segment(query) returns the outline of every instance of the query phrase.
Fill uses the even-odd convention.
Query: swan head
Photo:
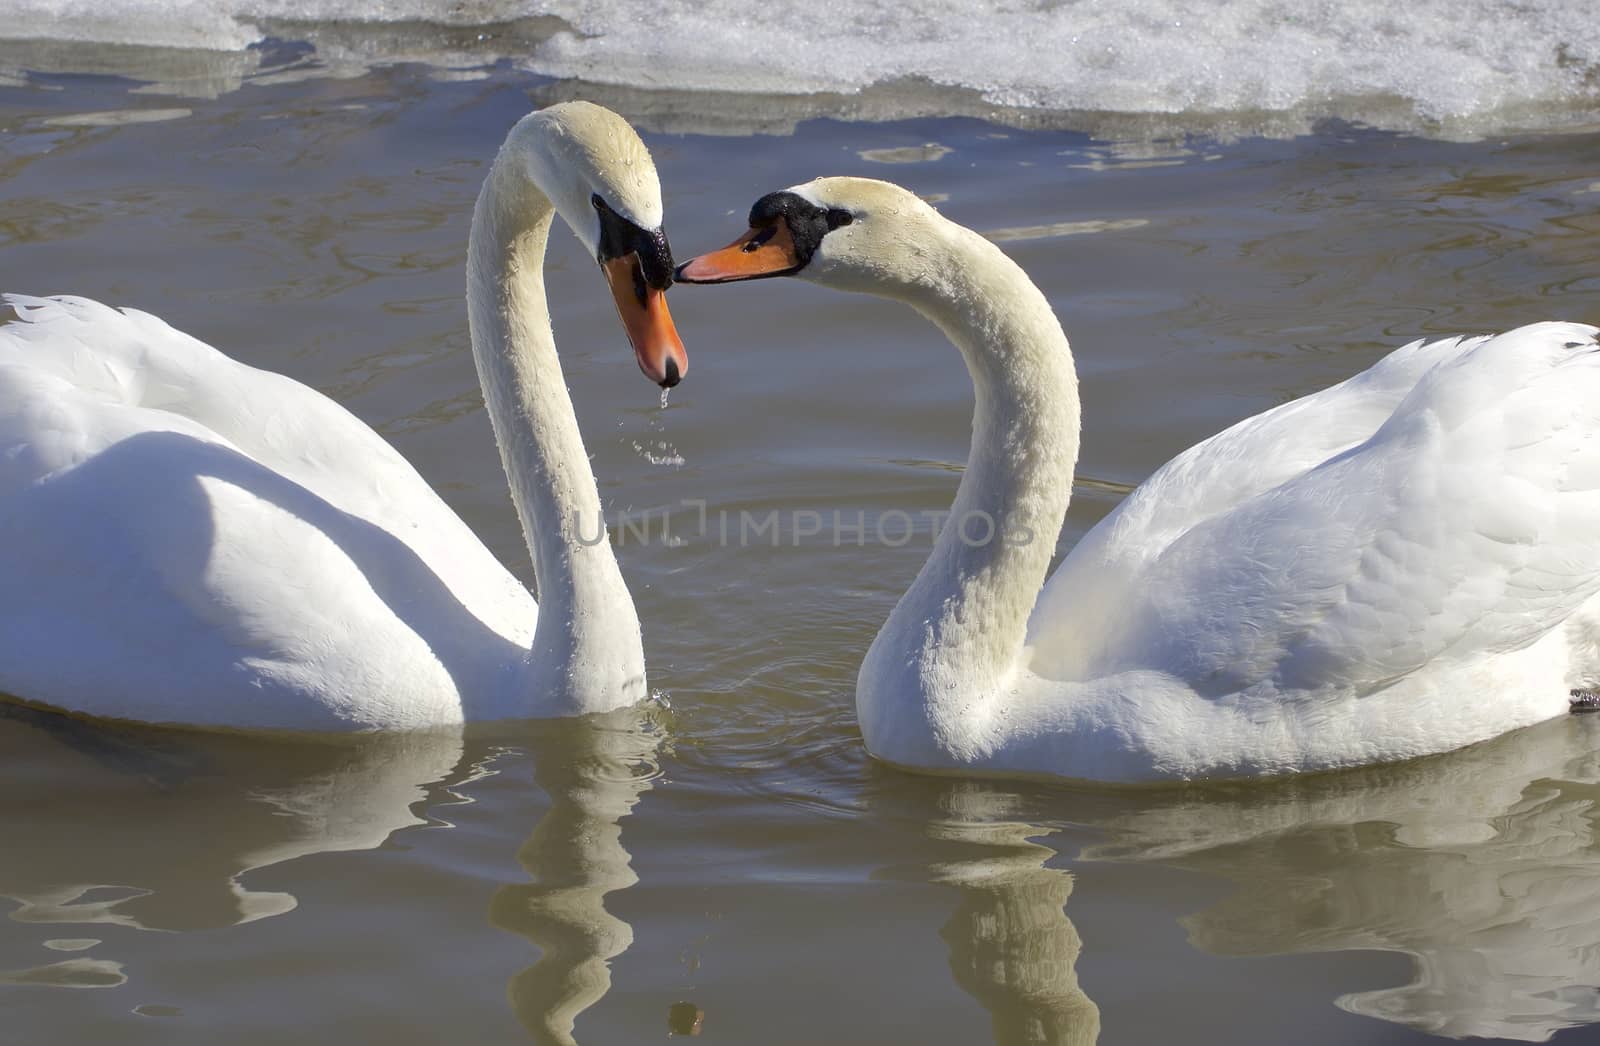
[[[676,279],[686,283],[721,283],[791,275],[843,290],[893,296],[896,285],[916,283],[921,244],[943,220],[931,206],[908,190],[888,182],[854,177],[822,178],[761,197],[750,211],[748,231],[723,249],[694,258],[677,268]]]
[[[642,373],[664,388],[676,385],[688,370],[686,354],[666,306],[664,294],[673,281],[673,257],[662,224],[663,207],[658,177],[652,158],[633,128],[619,115],[593,103],[572,100],[530,114],[508,140],[508,147],[526,162],[525,175],[538,186],[604,272]]]

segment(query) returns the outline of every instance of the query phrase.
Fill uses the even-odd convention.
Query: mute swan
[[[1067,507],[1079,444],[1079,398],[1070,347],[1044,296],[998,248],[895,185],[829,177],[760,199],[740,240],[679,267],[679,281],[711,283],[787,274],[905,302],[938,325],[962,352],[977,392],[971,453],[951,513],[926,564],[873,642],[859,673],[856,707],[866,747],[881,760],[911,768],[1121,781],[1261,775],[1356,766],[1454,749],[1567,711],[1570,691],[1600,682],[1600,350],[1594,326],[1542,322],[1497,336],[1410,343],[1347,382],[1244,421],[1168,462],[1084,538],[1040,591]]]
[[[589,103],[571,102],[530,114],[513,127],[490,170],[474,209],[467,261],[468,308],[474,356],[512,494],[533,558],[542,609],[392,447],[333,401],[285,377],[242,365],[148,315],[79,299],[8,298],[20,320],[0,329],[0,691],[29,702],[94,716],[209,727],[329,730],[420,727],[474,720],[587,713],[628,705],[646,696],[640,627],[609,544],[584,537],[600,526],[601,504],[551,336],[541,267],[551,221],[559,213],[604,269],[642,371],[665,387],[682,378],[687,361],[663,299],[672,268],[655,168],[641,140],[619,116]]]

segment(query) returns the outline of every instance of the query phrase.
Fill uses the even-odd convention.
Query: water
[[[701,1038],[724,1043],[1419,1043],[1439,1034],[1588,1042],[1600,1017],[1599,717],[1562,719],[1459,754],[1394,768],[1263,785],[1126,791],[917,778],[868,761],[852,722],[853,673],[874,631],[915,571],[964,459],[972,395],[958,357],[933,330],[896,307],[784,281],[671,292],[693,369],[667,403],[638,375],[593,262],[561,235],[548,264],[558,343],[608,509],[640,614],[657,703],[596,720],[323,745],[95,726],[10,707],[0,721],[0,1043],[647,1042],[665,1039],[676,1003],[701,1011]],[[756,196],[825,173],[891,176],[998,239],[1047,291],[1073,339],[1084,386],[1084,459],[1063,550],[1170,455],[1235,420],[1352,374],[1404,340],[1548,318],[1599,319],[1600,141],[1592,134],[1521,134],[1459,142],[1324,123],[1294,138],[1138,135],[1016,109],[880,122],[904,96],[708,96],[553,82],[504,64],[451,79],[435,64],[305,68],[297,52],[92,50],[101,74],[186,62],[213,91],[153,95],[116,76],[62,72],[86,52],[14,44],[34,73],[0,94],[0,283],[31,293],[75,292],[147,309],[249,362],[287,372],[342,402],[393,441],[522,579],[532,580],[467,353],[461,274],[468,214],[486,163],[508,126],[532,105],[584,93],[618,106],[643,127],[667,192],[668,231],[681,257],[731,240]],[[919,528],[903,546],[879,544],[874,527],[899,511]],[[207,79],[230,55],[253,62],[237,90]],[[741,541],[741,524],[776,513],[777,529]]]

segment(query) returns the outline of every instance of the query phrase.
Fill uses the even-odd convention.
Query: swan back
[[[1357,695],[1391,685],[1418,670],[1521,650],[1556,628],[1600,591],[1600,463],[1589,435],[1600,428],[1600,351],[1595,327],[1543,322],[1496,336],[1409,345],[1354,380],[1241,423],[1185,453],[1158,472],[1081,543],[1046,587],[1029,628],[1033,669],[1046,676],[1071,679],[1136,668],[1155,668],[1188,680],[1201,694],[1234,694],[1259,685],[1287,692],[1340,690]]]
[[[461,717],[459,704],[440,697],[487,682],[475,666],[501,666],[529,647],[537,618],[533,600],[402,458],[367,426],[325,397],[286,377],[245,366],[144,313],[119,311],[86,300],[7,297],[20,319],[0,328],[0,399],[13,406],[0,416],[0,691],[91,714],[156,722],[324,729],[366,724],[419,725]],[[349,648],[382,650],[381,658],[342,657]]]
[[[112,308],[84,298],[4,295],[20,321],[0,327],[0,362],[13,382],[50,383],[51,393],[12,398],[34,413],[6,417],[0,436],[0,498],[77,465],[131,435],[151,431],[173,432],[214,444],[245,457],[300,487],[337,510],[406,535],[405,540],[469,606],[507,602],[508,619],[527,613],[527,591],[513,580],[407,461],[368,426],[331,399],[286,376],[245,365],[143,311]],[[521,626],[512,633],[519,643],[527,638]]]

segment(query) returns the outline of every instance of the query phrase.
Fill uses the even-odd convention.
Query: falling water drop
[[[667,409],[670,389],[663,387],[660,393],[660,406],[662,410]]]

